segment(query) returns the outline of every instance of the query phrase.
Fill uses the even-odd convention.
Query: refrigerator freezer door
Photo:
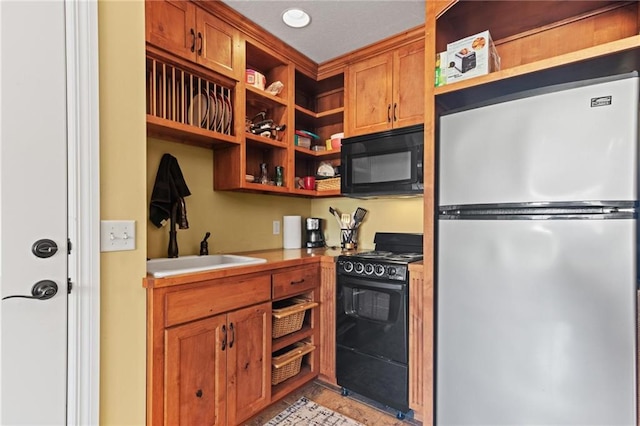
[[[638,91],[638,78],[635,77],[544,94],[445,115],[440,119],[439,166],[439,205],[446,205],[605,200],[632,201],[637,200]]]
[[[445,220],[439,222],[436,345],[436,424],[445,425],[635,425],[636,329],[636,220],[485,220]]]

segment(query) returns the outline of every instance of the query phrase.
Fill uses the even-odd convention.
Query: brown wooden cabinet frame
[[[425,33],[425,146],[424,247],[434,247],[434,206],[436,134],[438,114],[445,111],[485,101],[489,99],[543,86],[624,73],[640,69],[640,3],[633,1],[466,1],[446,0],[426,2]],[[435,88],[435,54],[446,50],[446,44],[485,30],[490,31],[502,63],[501,70],[486,75]],[[433,344],[433,325],[425,323],[421,333],[424,349],[424,367],[422,389],[423,411],[421,419],[425,425],[433,424],[433,352],[427,349]],[[433,279],[434,259],[432,250],[424,250],[424,293],[420,296],[424,312],[433,307]]]

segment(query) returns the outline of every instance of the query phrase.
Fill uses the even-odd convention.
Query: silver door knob
[[[57,284],[53,281],[49,280],[41,280],[34,284],[31,292],[31,296],[27,295],[15,295],[3,297],[2,300],[13,298],[22,298],[42,300],[46,300],[51,298],[57,294],[58,288]]]

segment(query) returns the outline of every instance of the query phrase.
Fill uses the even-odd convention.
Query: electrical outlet
[[[280,233],[280,221],[276,220],[274,220],[273,223],[273,235],[279,235]]]
[[[113,251],[135,250],[135,221],[131,220],[122,220],[118,221],[114,220],[104,220],[100,222],[100,231],[101,237],[100,244],[102,252]]]

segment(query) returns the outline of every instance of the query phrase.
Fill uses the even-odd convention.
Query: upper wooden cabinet
[[[164,1],[145,1],[145,15],[146,41],[153,45],[170,51],[175,54],[187,59],[195,61],[196,55],[196,34],[195,30],[196,22],[195,12],[196,8],[193,3],[185,1],[177,1],[168,0]]]
[[[353,136],[421,123],[424,119],[424,40],[419,40],[393,50],[353,64],[347,68],[345,123],[345,136]]]
[[[241,80],[244,74],[239,31],[206,11],[187,1],[163,0],[145,1],[146,23],[146,39],[148,43],[234,79]]]

